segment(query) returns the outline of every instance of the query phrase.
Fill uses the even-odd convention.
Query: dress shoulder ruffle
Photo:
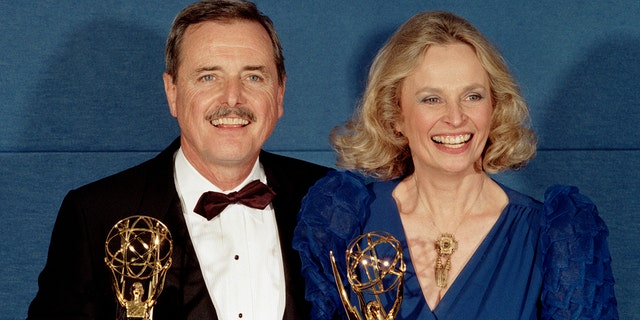
[[[543,267],[544,281],[541,296],[543,306],[541,319],[618,319],[614,289],[614,280],[611,268],[611,258],[606,239],[608,231],[604,221],[600,218],[596,207],[590,199],[580,193],[576,187],[555,185],[551,187],[545,192],[542,246],[541,250],[544,257]]]
[[[300,253],[302,264],[302,272],[306,281],[305,298],[313,302],[312,319],[342,319],[344,314],[343,307],[332,274],[332,269],[329,258],[329,252],[333,251],[340,274],[345,274],[345,253],[347,244],[358,235],[368,215],[368,206],[372,198],[363,178],[353,173],[334,171],[318,181],[309,191],[307,195],[303,200],[293,241],[294,248]]]

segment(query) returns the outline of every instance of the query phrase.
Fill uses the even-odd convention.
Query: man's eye
[[[248,80],[254,82],[262,81],[261,80],[262,78],[260,76],[256,75],[251,75],[247,77]]]
[[[205,75],[201,77],[202,81],[205,81],[206,82],[215,80],[215,76],[213,75]]]

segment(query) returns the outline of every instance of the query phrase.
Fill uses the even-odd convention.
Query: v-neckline
[[[512,200],[509,193],[499,182],[498,184],[508,197],[508,201],[494,224],[481,242],[477,249],[472,254],[468,261],[451,284],[436,307],[432,309],[422,293],[422,289],[413,264],[413,258],[407,244],[407,238],[403,223],[395,201],[390,192],[386,193],[394,208],[394,216],[401,232],[402,238],[398,240],[403,244],[403,255],[405,256],[406,270],[406,274],[411,274],[415,279],[415,283],[420,291],[420,298],[426,307],[426,311],[433,316],[433,319],[438,319],[437,314],[447,314],[446,310],[451,303],[459,294],[471,275],[472,271],[475,269],[482,259],[482,257],[489,247],[489,244],[506,218],[506,213],[512,204]]]

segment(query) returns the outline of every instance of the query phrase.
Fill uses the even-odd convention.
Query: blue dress
[[[294,238],[294,248],[300,252],[303,271],[307,284],[305,297],[313,303],[312,319],[347,319],[336,288],[328,252],[333,251],[345,285],[349,291],[346,273],[344,252],[351,239],[370,231],[387,231],[399,240],[403,248],[403,258],[407,267],[404,279],[404,293],[400,312],[396,319],[477,319],[618,319],[610,255],[606,240],[608,233],[605,223],[598,215],[595,205],[574,187],[556,186],[549,188],[542,203],[501,185],[510,200],[496,223],[433,311],[427,305],[413,267],[403,228],[395,202],[391,195],[400,180],[366,184],[362,178],[348,172],[332,172],[312,187],[303,202]],[[395,301],[395,290],[381,297],[386,309]],[[352,305],[356,306],[355,295],[351,294]]]

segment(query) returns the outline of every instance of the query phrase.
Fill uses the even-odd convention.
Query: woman
[[[351,239],[371,231],[387,231],[400,241],[406,266],[403,301],[397,319],[615,319],[617,315],[609,253],[606,241],[607,229],[590,200],[571,187],[557,186],[549,188],[542,203],[508,188],[491,179],[487,174],[524,166],[535,154],[535,136],[528,127],[528,110],[513,79],[499,53],[470,23],[452,14],[443,12],[423,12],[408,20],[378,53],[371,67],[367,87],[359,109],[345,127],[332,132],[332,142],[339,155],[338,165],[351,171],[330,174],[315,185],[304,200],[293,245],[301,254],[307,285],[306,298],[313,302],[313,319],[345,319],[345,312],[336,288],[328,253],[334,252],[344,282],[345,251]],[[381,294],[382,305],[388,310],[395,300],[395,293]],[[353,171],[375,178],[370,184]]]

